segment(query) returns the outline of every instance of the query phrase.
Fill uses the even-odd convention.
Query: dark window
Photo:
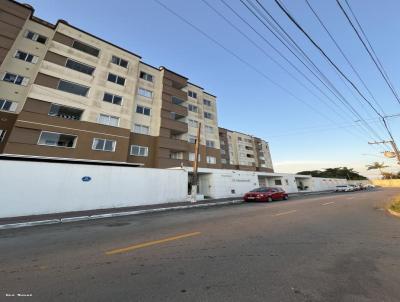
[[[140,74],[140,78],[150,82],[153,82],[153,76],[145,72],[141,71]]]
[[[188,96],[193,98],[197,98],[197,93],[189,90],[188,92]]]
[[[38,60],[38,57],[28,53],[21,51],[18,50],[15,55],[14,57],[21,60],[31,63],[36,64]]]
[[[76,49],[91,55],[97,57],[98,57],[100,50],[96,48],[86,44],[78,41],[74,41],[72,47]]]
[[[111,62],[114,64],[118,65],[122,67],[127,68],[128,64],[128,61],[125,60],[116,56],[112,56],[112,58]]]
[[[212,119],[212,114],[208,112],[204,112],[204,117],[210,119]]]
[[[38,42],[42,44],[45,44],[47,40],[47,37],[44,36],[31,31],[27,31],[25,34],[25,37],[31,40]]]
[[[172,102],[173,104],[180,105],[184,102],[185,102],[185,101],[177,97],[173,96],[172,97]]]
[[[40,136],[38,144],[43,145],[59,147],[73,148],[75,147],[75,143],[77,136],[70,135],[57,133],[49,132],[42,132]]]
[[[85,64],[69,59],[68,59],[66,63],[66,67],[89,75],[92,75],[95,69],[95,68]]]
[[[150,116],[150,110],[151,112],[150,108],[145,107],[141,106],[138,105],[136,109],[136,113],[143,114],[149,116]]]
[[[282,185],[282,181],[279,179],[275,179],[275,185]]]
[[[29,78],[26,78],[22,76],[10,73],[7,72],[4,76],[3,79],[3,81],[9,82],[18,85],[26,86],[28,83],[29,82]]]
[[[59,90],[82,96],[86,96],[89,90],[89,88],[85,86],[80,85],[75,83],[69,82],[62,80],[61,79],[58,86],[58,90]]]
[[[52,116],[68,119],[76,120],[80,120],[83,112],[83,110],[65,106],[56,104],[52,104],[50,108],[49,115]]]
[[[203,99],[203,104],[207,106],[211,106],[211,101],[206,99]]]
[[[103,101],[118,105],[121,105],[122,103],[122,97],[117,95],[115,95],[108,93],[104,93],[103,100]]]
[[[119,76],[111,73],[109,73],[108,76],[108,81],[118,84],[123,86],[125,83],[125,78]]]

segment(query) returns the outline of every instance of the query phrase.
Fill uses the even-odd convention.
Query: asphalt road
[[[0,231],[0,301],[227,301],[400,301],[400,219],[387,214],[383,208],[390,198],[400,193],[400,189],[387,189],[371,192],[360,192],[318,196],[271,203],[255,203],[153,214],[14,230]],[[28,297],[15,297],[20,293]]]

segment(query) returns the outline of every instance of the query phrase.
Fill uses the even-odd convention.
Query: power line
[[[384,68],[372,46],[367,37],[362,27],[351,8],[347,0],[344,0],[349,8],[352,15],[360,29],[365,38],[373,53],[373,55],[362,38],[360,34],[351,20],[349,16],[343,7],[339,0],[336,0],[336,2],[349,23],[366,50],[380,73],[382,77],[393,94],[399,104],[400,104],[400,99]]]
[[[394,141],[392,134],[383,115],[379,113],[376,109],[371,103],[361,92],[357,87],[341,70],[332,60],[323,50],[311,37],[294,18],[281,4],[278,0],[274,0],[275,2],[278,6],[292,22],[308,39],[323,55],[335,68],[351,85],[357,92],[368,104],[375,112],[378,116],[382,118],[383,123],[391,139]]]
[[[377,137],[381,139],[380,137],[373,128],[365,122],[363,118],[355,109],[345,98],[340,92],[311,59],[291,37],[265,8],[261,3],[257,0],[256,1],[267,15],[275,22],[276,26],[270,22],[251,1],[247,1],[258,14],[269,24],[267,24],[242,0],[240,0],[243,5],[275,36],[293,55],[305,65],[307,69],[311,71],[324,85],[326,87],[330,90],[341,103],[346,107],[359,119],[364,122],[364,127],[373,133]],[[316,70],[324,79],[327,83],[335,92],[334,92],[317,76],[310,69],[304,62],[302,59],[300,59],[286,43],[290,45],[300,53]],[[281,32],[276,28],[277,25],[282,32]],[[270,26],[273,28],[271,30]],[[285,42],[281,40],[285,40]]]

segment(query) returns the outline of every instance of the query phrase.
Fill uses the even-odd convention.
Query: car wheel
[[[272,197],[268,197],[267,200],[267,202],[272,202],[273,201]]]
[[[285,200],[288,200],[288,195],[286,195],[282,198]]]

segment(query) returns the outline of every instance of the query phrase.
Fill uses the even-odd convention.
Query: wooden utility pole
[[[193,174],[192,178],[191,195],[191,202],[194,203],[197,201],[197,196],[198,176],[198,161],[199,153],[200,141],[201,127],[201,123],[199,123],[198,126],[197,136],[195,146],[195,157],[193,165]]]
[[[398,162],[399,166],[400,164],[400,152],[396,144],[393,140],[390,140],[390,141],[370,142],[367,143],[370,144],[383,144],[390,143],[393,149],[393,151],[396,155]]]

